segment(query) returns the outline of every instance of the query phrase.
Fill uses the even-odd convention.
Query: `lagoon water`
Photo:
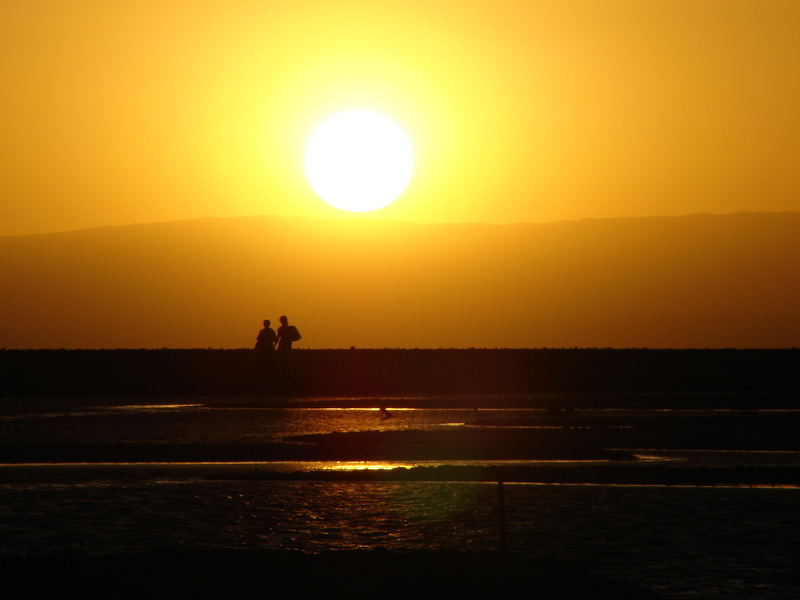
[[[376,468],[413,465],[418,463],[270,463],[0,465],[0,553],[45,554],[71,549],[95,553],[124,553],[166,548],[285,549],[308,551],[361,548],[481,550],[499,548],[498,489],[493,483],[252,481],[240,475],[261,469]],[[505,484],[505,500],[509,550],[532,556],[550,555],[576,563],[589,570],[658,591],[668,598],[800,598],[797,576],[800,488]],[[197,399],[164,399],[140,401],[40,400],[4,402],[0,414],[0,438],[5,443],[88,442],[185,442],[270,441],[297,434],[384,429],[443,429],[463,427],[476,417],[473,410],[451,409],[395,410],[387,400],[392,417],[384,420],[376,409],[220,407]],[[634,449],[642,459],[667,464],[800,466],[800,452],[716,452]],[[482,409],[481,418],[524,416],[532,411]]]

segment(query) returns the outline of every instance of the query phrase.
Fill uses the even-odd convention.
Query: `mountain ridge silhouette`
[[[369,220],[346,221],[274,216],[212,218],[0,237],[0,279],[6,291],[0,300],[0,348],[85,347],[246,347],[252,345],[261,320],[287,314],[304,332],[303,346],[314,347],[790,347],[800,345],[800,309],[795,299],[800,291],[800,212],[762,213],[665,217],[634,217],[524,224],[439,224]]]
[[[700,218],[724,218],[746,216],[787,216],[800,215],[800,211],[766,211],[745,210],[726,213],[699,212],[674,215],[637,215],[613,217],[591,217],[545,221],[500,222],[452,221],[427,222],[404,219],[384,219],[359,216],[351,220],[344,218],[338,219],[321,217],[293,216],[266,214],[260,214],[233,216],[205,216],[181,219],[172,219],[164,221],[147,221],[119,224],[81,227],[70,229],[24,233],[0,234],[0,240],[70,234],[155,226],[167,226],[173,224],[257,220],[268,220],[311,223],[350,224],[385,224],[427,227],[482,227],[495,228],[561,225],[602,222],[623,222],[661,220],[682,220]]]

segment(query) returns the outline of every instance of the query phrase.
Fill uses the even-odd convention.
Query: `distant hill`
[[[287,314],[304,335],[299,347],[800,347],[800,213],[739,213],[730,215],[610,219],[542,224],[486,225],[356,221],[352,222],[270,217],[209,219],[115,227],[41,235],[0,237],[0,348],[251,347],[262,319]]]

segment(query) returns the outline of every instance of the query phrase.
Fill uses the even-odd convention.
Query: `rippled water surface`
[[[45,553],[54,549],[76,549],[99,553],[180,547],[296,549],[306,551],[363,548],[480,550],[499,548],[498,487],[492,483],[350,483],[215,481],[157,478],[84,482],[80,484],[24,484],[0,485],[0,551],[18,553]],[[800,497],[797,489],[538,485],[504,485],[509,550],[532,555],[551,554],[615,578],[637,583],[673,598],[797,598],[796,572],[798,523],[795,513]]]
[[[296,549],[306,551],[361,548],[494,549],[499,547],[498,485],[490,483],[395,482],[356,483],[249,481],[239,475],[254,469],[367,468],[413,464],[330,463],[274,464],[255,463],[56,465],[0,466],[0,474],[27,472],[27,479],[0,483],[0,552],[39,554],[68,549],[110,553],[173,547]],[[800,598],[797,578],[800,490],[791,488],[609,486],[505,484],[504,489],[509,550],[534,556],[551,554],[597,572],[657,590],[669,598]],[[0,435],[3,442],[181,442],[274,441],[290,435],[373,429],[429,429],[463,427],[475,418],[474,410],[397,410],[389,405],[390,419],[375,409],[212,407],[200,401],[162,400],[115,405],[61,402],[7,405],[0,415]],[[800,466],[800,452],[719,452],[688,450],[635,449],[639,456],[659,461],[709,466],[754,465]],[[481,417],[526,417],[532,410],[480,411]]]

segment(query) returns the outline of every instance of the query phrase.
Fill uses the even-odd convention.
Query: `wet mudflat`
[[[502,548],[497,481],[504,481],[504,509],[507,550],[531,562],[523,570],[534,572],[549,559],[574,570],[576,583],[588,572],[672,598],[796,598],[794,541],[800,533],[796,512],[800,455],[790,434],[798,419],[794,409],[670,409],[583,409],[572,406],[520,408],[516,397],[500,408],[476,407],[439,396],[424,408],[425,398],[326,398],[257,402],[252,398],[161,397],[114,399],[23,399],[2,403],[0,410],[0,554],[97,565],[99,556],[134,591],[139,580],[166,586],[194,586],[223,554],[268,551],[314,553],[382,549],[426,560],[431,552],[499,553]],[[175,579],[146,579],[166,551],[175,561],[200,567]],[[280,573],[254,565],[262,580],[220,567],[219,575],[261,588]],[[369,557],[355,560],[348,579],[378,586],[386,571],[375,565],[375,578],[362,572],[371,564]],[[488,585],[497,569],[488,558],[484,585]],[[307,566],[310,573],[327,573],[326,566]],[[93,590],[112,584],[100,576]],[[453,567],[454,572],[473,571],[475,567]],[[442,585],[460,585],[444,577]]]

